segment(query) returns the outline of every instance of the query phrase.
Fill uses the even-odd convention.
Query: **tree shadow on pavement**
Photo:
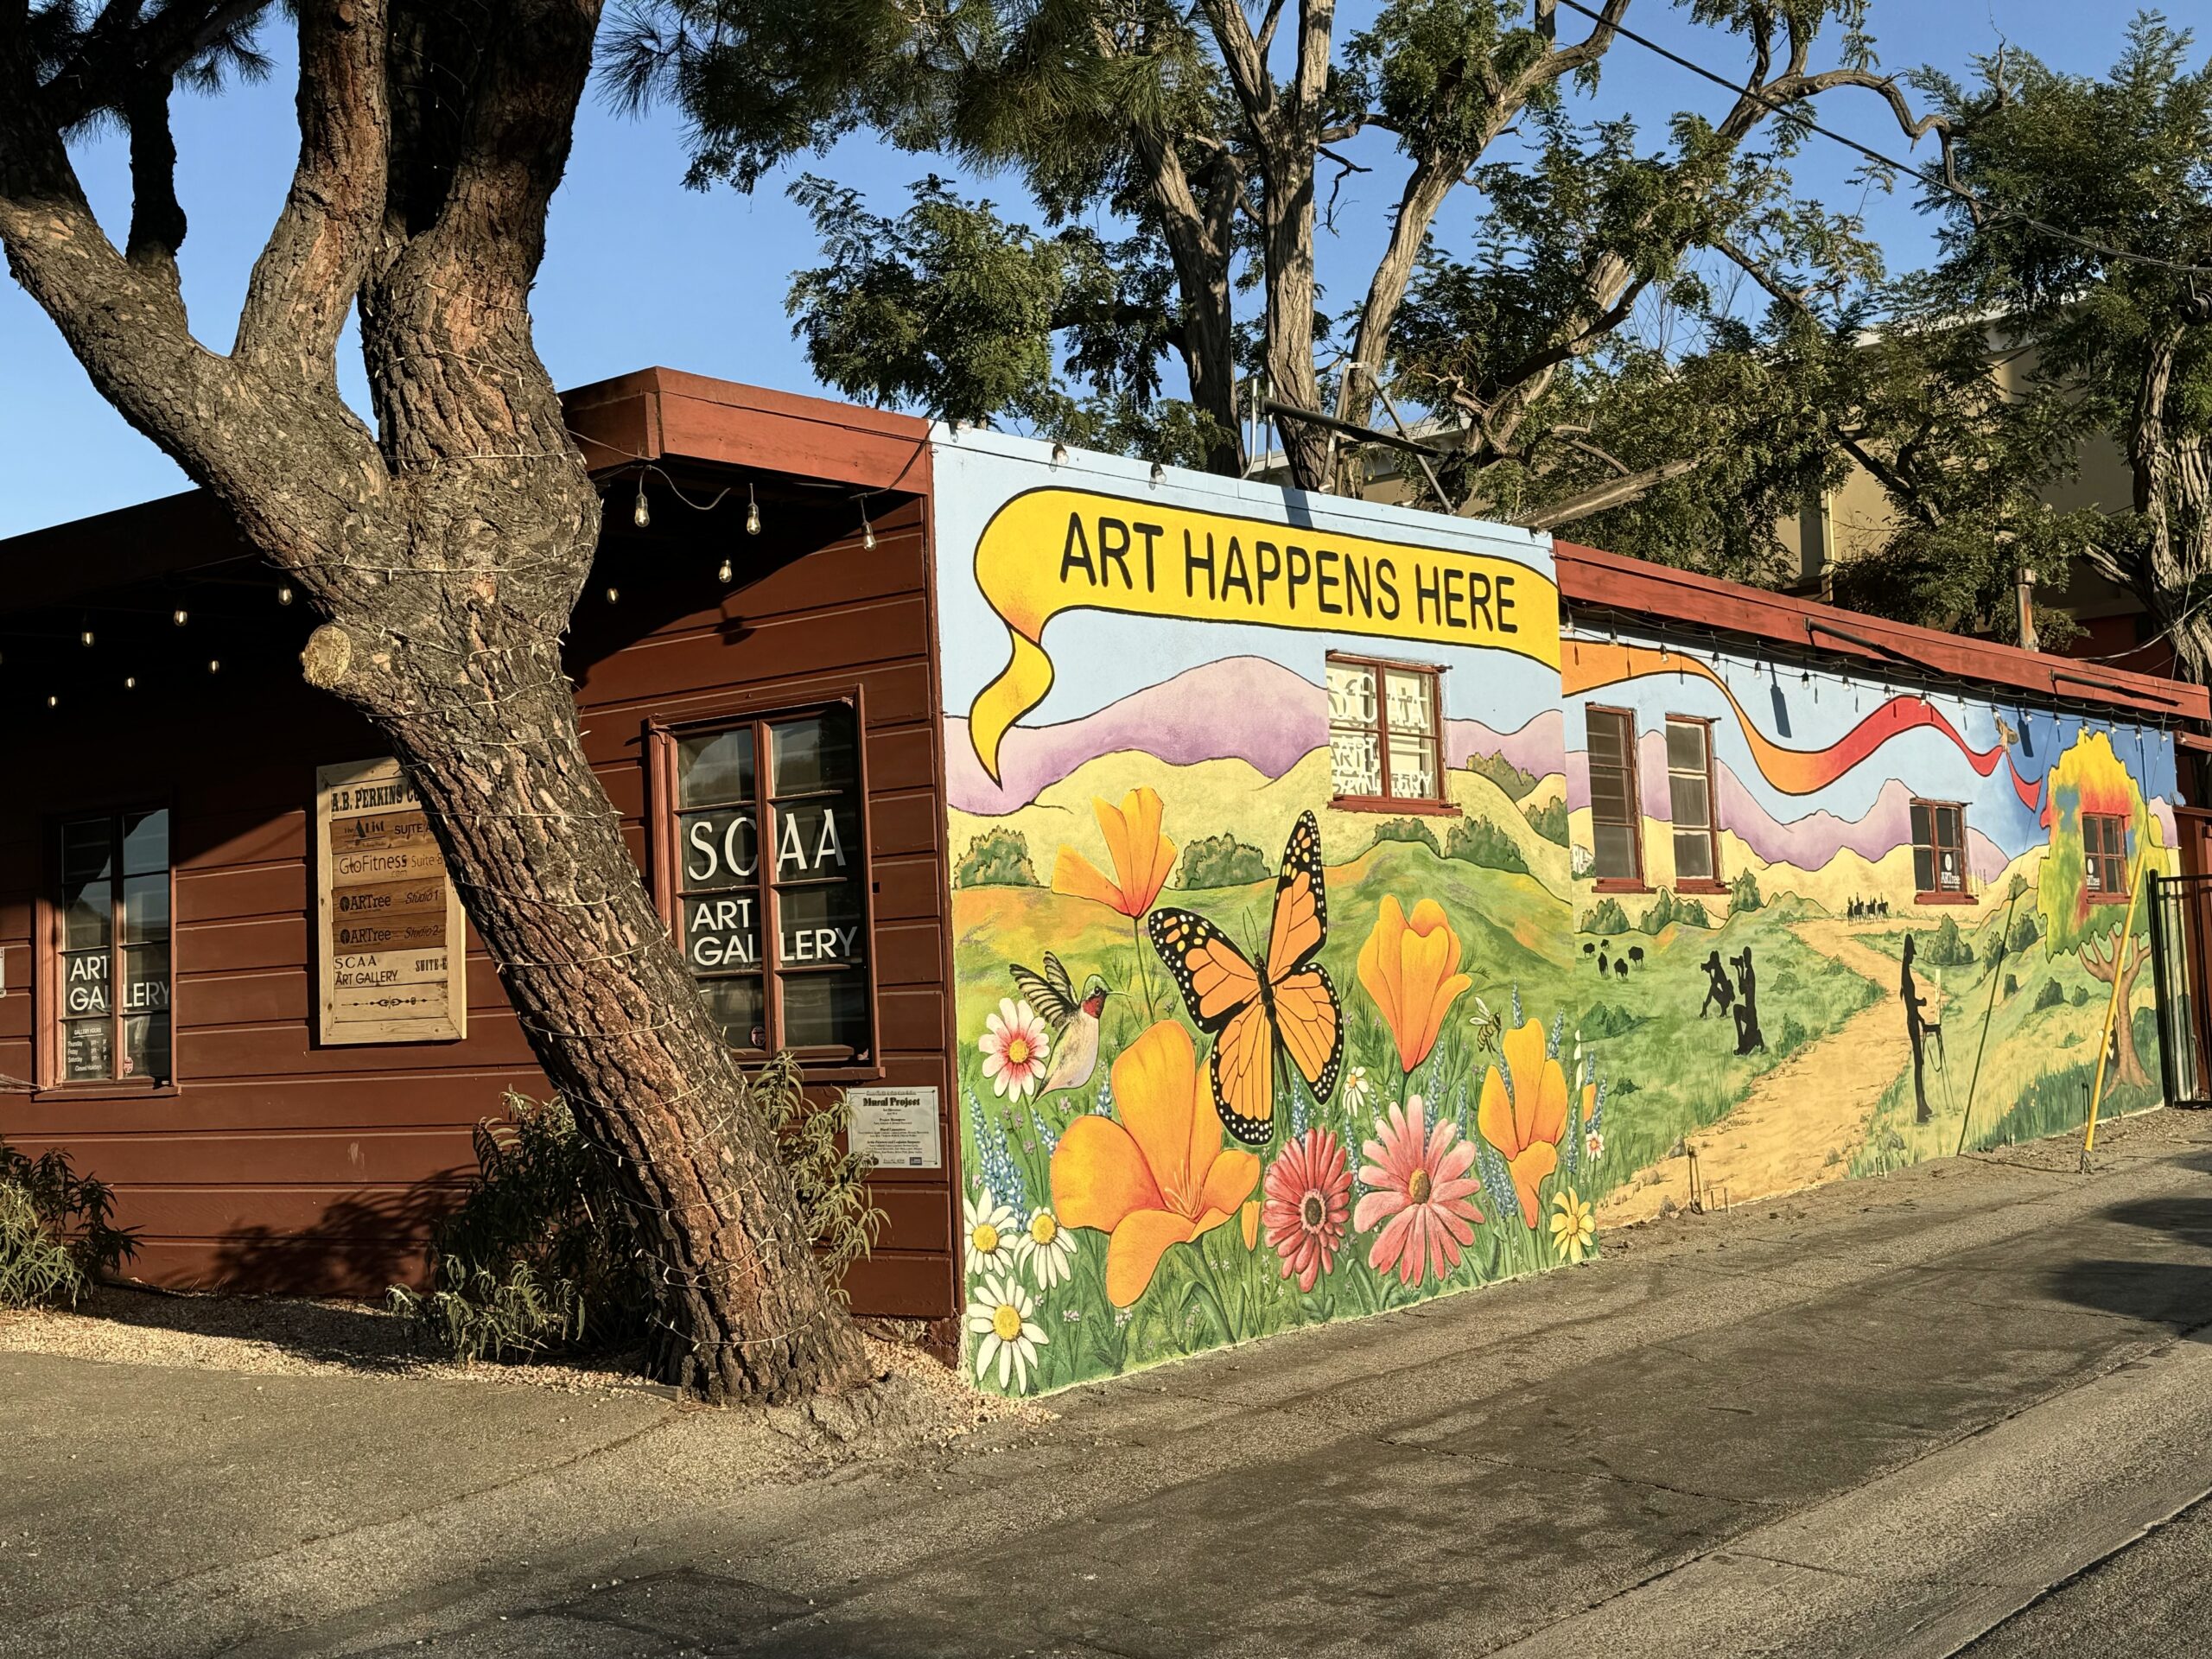
[[[2070,1303],[2182,1334],[2202,1335],[2212,1329],[2212,1198],[2163,1197],[2127,1201],[2097,1212],[2097,1219],[2159,1236],[2144,1253],[2081,1259],[2054,1271],[2049,1281],[2051,1293]],[[2212,1170],[2212,1154],[2186,1160],[2190,1165]]]

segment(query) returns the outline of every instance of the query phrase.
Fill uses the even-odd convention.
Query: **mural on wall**
[[[939,442],[935,462],[959,1027],[969,1368],[985,1386],[1015,1393],[1052,1388],[1281,1329],[1384,1308],[1591,1255],[1613,1078],[1575,1046],[1574,1014],[1590,965],[1573,940],[1556,595],[1548,541],[1522,532],[1083,456],[1054,467],[1044,445],[966,432]]]
[[[1594,1195],[1601,1224],[1637,1220],[1699,1201],[1732,1203],[2080,1126],[2115,978],[2121,999],[2102,1111],[2128,1111],[2157,1103],[2155,1037],[2142,910],[2120,938],[2140,868],[2172,869],[2177,772],[2171,736],[2155,728],[1953,690],[1899,690],[1867,667],[1774,660],[1619,636],[1567,639],[1561,651],[1569,735],[1567,796],[1580,948],[1637,958],[1642,971],[1579,1014],[1584,1050],[1640,1088],[1612,1113],[1616,1160]]]

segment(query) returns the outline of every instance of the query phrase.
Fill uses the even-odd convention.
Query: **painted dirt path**
[[[1792,931],[1819,954],[1872,982],[1884,994],[1828,1036],[1808,1045],[1755,1080],[1743,1101],[1725,1116],[1688,1138],[1697,1151],[1700,1180],[1709,1187],[1724,1188],[1731,1203],[1777,1195],[1843,1176],[1883,1092],[1910,1064],[1910,1044],[1897,994],[1901,963],[1854,937],[1866,926],[1831,918],[1793,923]],[[1656,1217],[1667,1200],[1683,1207],[1688,1199],[1688,1160],[1674,1157],[1652,1166],[1662,1179],[1649,1183],[1646,1171],[1600,1202],[1597,1219],[1602,1228]],[[1941,1019],[1941,1000],[1930,975],[1917,975],[1931,1019]]]

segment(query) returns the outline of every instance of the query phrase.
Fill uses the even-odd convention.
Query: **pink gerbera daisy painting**
[[[982,1055],[982,1073],[991,1084],[995,1096],[1020,1100],[1029,1097],[1046,1074],[1051,1045],[1045,1023],[1027,1001],[1001,998],[998,1012],[988,1016],[986,1030],[976,1044]]]
[[[1268,1167],[1262,1185],[1266,1198],[1259,1216],[1270,1244],[1279,1251],[1283,1278],[1297,1278],[1300,1292],[1311,1292],[1319,1276],[1332,1271],[1346,1231],[1351,1179],[1345,1152],[1333,1134],[1316,1127],[1290,1142]]]
[[[1361,1198],[1352,1221],[1357,1231],[1383,1224],[1368,1255],[1370,1265],[1380,1274],[1395,1269],[1403,1285],[1416,1286],[1431,1274],[1440,1279],[1459,1264],[1462,1247],[1472,1243],[1472,1226],[1484,1219],[1471,1200],[1478,1183],[1466,1176],[1477,1154],[1471,1142],[1460,1141],[1456,1123],[1440,1120],[1431,1133],[1426,1126],[1424,1102],[1417,1094],[1390,1110],[1388,1126],[1378,1124],[1379,1138],[1366,1141],[1359,1180],[1370,1190]]]

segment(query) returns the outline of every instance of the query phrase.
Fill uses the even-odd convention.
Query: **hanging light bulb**
[[[868,515],[864,498],[859,502],[863,531],[863,547],[871,550],[876,545],[876,538]]]
[[[50,693],[45,700],[48,709],[58,708],[59,701],[58,696]]]
[[[728,556],[724,556],[719,564],[717,572],[718,579],[725,585],[731,583],[734,579],[734,570],[733,563]]]
[[[616,604],[619,601],[619,588],[610,584],[604,591],[604,597],[607,603],[611,606]]]
[[[188,613],[186,608],[181,606],[173,611],[171,619],[174,626],[181,628],[188,625]]]
[[[1065,463],[1069,457],[1069,453],[1064,442],[1056,440],[1052,447],[1051,458],[1052,464],[1056,467]]]
[[[650,528],[651,514],[644,482],[644,475],[641,471],[638,479],[637,491],[632,515],[633,525],[640,531]]]
[[[1166,473],[1164,465],[1154,460],[1150,467],[1150,482],[1155,486],[1165,481]]]
[[[294,602],[295,594],[294,590],[289,583],[279,583],[276,595],[278,605],[289,607]]]
[[[761,518],[753,483],[747,482],[748,505],[745,525],[747,535],[757,536],[761,533]]]
[[[87,648],[92,647],[95,642],[94,632],[88,622],[80,631],[79,639],[81,645]]]
[[[124,682],[125,690],[134,690],[137,683],[135,676],[126,676]]]
[[[221,664],[219,658],[209,658],[207,666],[207,672],[212,675],[220,672]]]

